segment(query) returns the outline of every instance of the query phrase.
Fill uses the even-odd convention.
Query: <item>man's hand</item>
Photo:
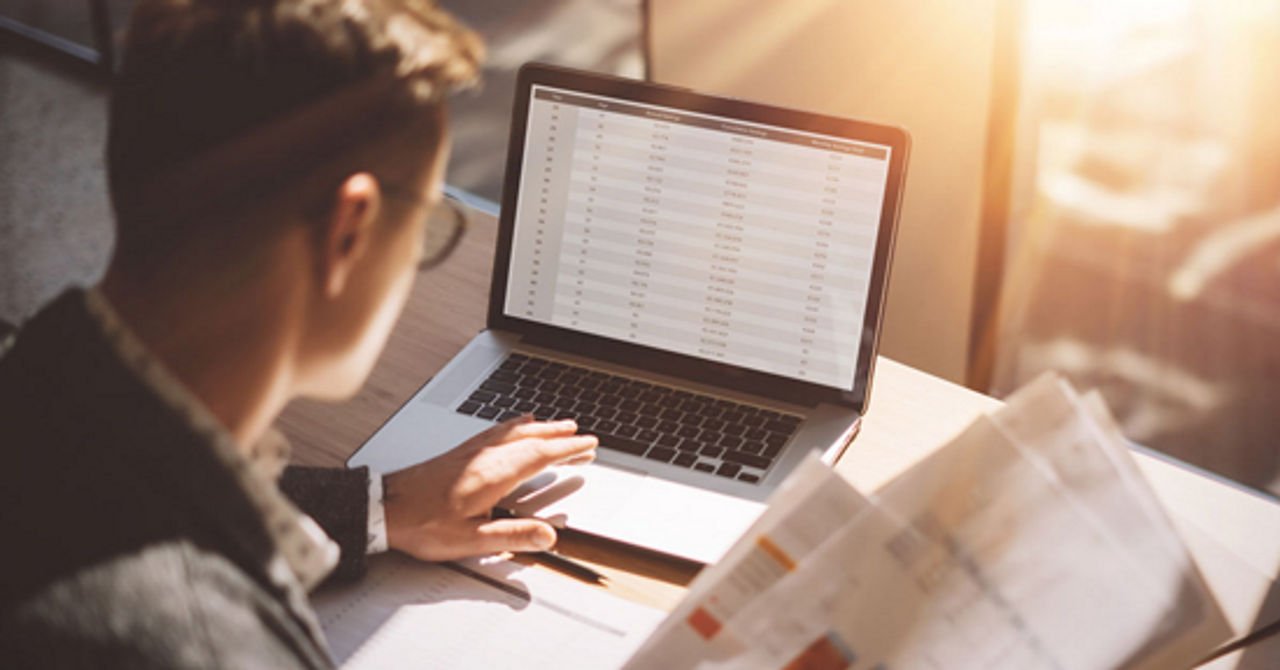
[[[551,465],[592,461],[598,441],[594,436],[574,434],[577,428],[575,421],[536,422],[527,416],[506,421],[476,436],[456,448],[436,458],[385,476],[385,508],[389,547],[428,561],[440,561],[507,551],[538,551],[550,548],[556,541],[555,530],[547,523],[533,519],[490,519],[491,508],[520,484]]]

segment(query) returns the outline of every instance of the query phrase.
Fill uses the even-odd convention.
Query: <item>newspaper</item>
[[[1081,398],[1061,380],[1050,375],[1033,383],[868,500],[812,457],[773,497],[767,512],[721,562],[696,579],[687,598],[630,660],[628,668],[756,668],[884,670],[989,668],[1075,670],[1189,667],[1232,635],[1187,551],[1132,462],[1118,431],[1097,396]]]

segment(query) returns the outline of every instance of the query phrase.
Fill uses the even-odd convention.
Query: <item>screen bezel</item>
[[[911,137],[904,128],[836,117],[731,98],[699,94],[690,90],[533,63],[521,67],[517,80],[487,322],[488,328],[517,333],[530,343],[702,383],[808,406],[829,403],[865,412],[883,317],[883,308],[902,196]],[[532,88],[540,85],[792,129],[891,147],[889,168],[854,377],[846,390],[778,375],[571,330],[504,314]]]

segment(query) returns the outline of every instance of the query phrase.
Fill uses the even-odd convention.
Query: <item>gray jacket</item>
[[[197,429],[130,369],[87,310],[84,291],[66,293],[25,325],[0,359],[0,534],[0,668],[329,668],[333,664],[297,573],[281,557],[278,535],[262,512],[262,491],[251,492]],[[367,472],[363,471],[289,469],[281,485],[342,547],[339,574],[358,577],[364,562]]]

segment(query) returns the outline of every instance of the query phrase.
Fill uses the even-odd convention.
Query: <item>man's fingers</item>
[[[549,466],[568,462],[582,458],[594,458],[594,451],[598,444],[598,438],[593,435],[577,435],[552,439],[531,439],[508,446],[511,465],[515,471],[513,475],[516,483],[527,480]]]
[[[576,421],[568,420],[545,422],[535,421],[532,415],[526,414],[500,423],[480,433],[468,440],[467,444],[480,448],[498,445],[530,437],[558,437],[572,435],[577,431]]]
[[[476,555],[496,553],[507,551],[514,552],[532,552],[550,549],[556,543],[556,532],[549,523],[535,519],[523,518],[486,521],[476,527]]]

